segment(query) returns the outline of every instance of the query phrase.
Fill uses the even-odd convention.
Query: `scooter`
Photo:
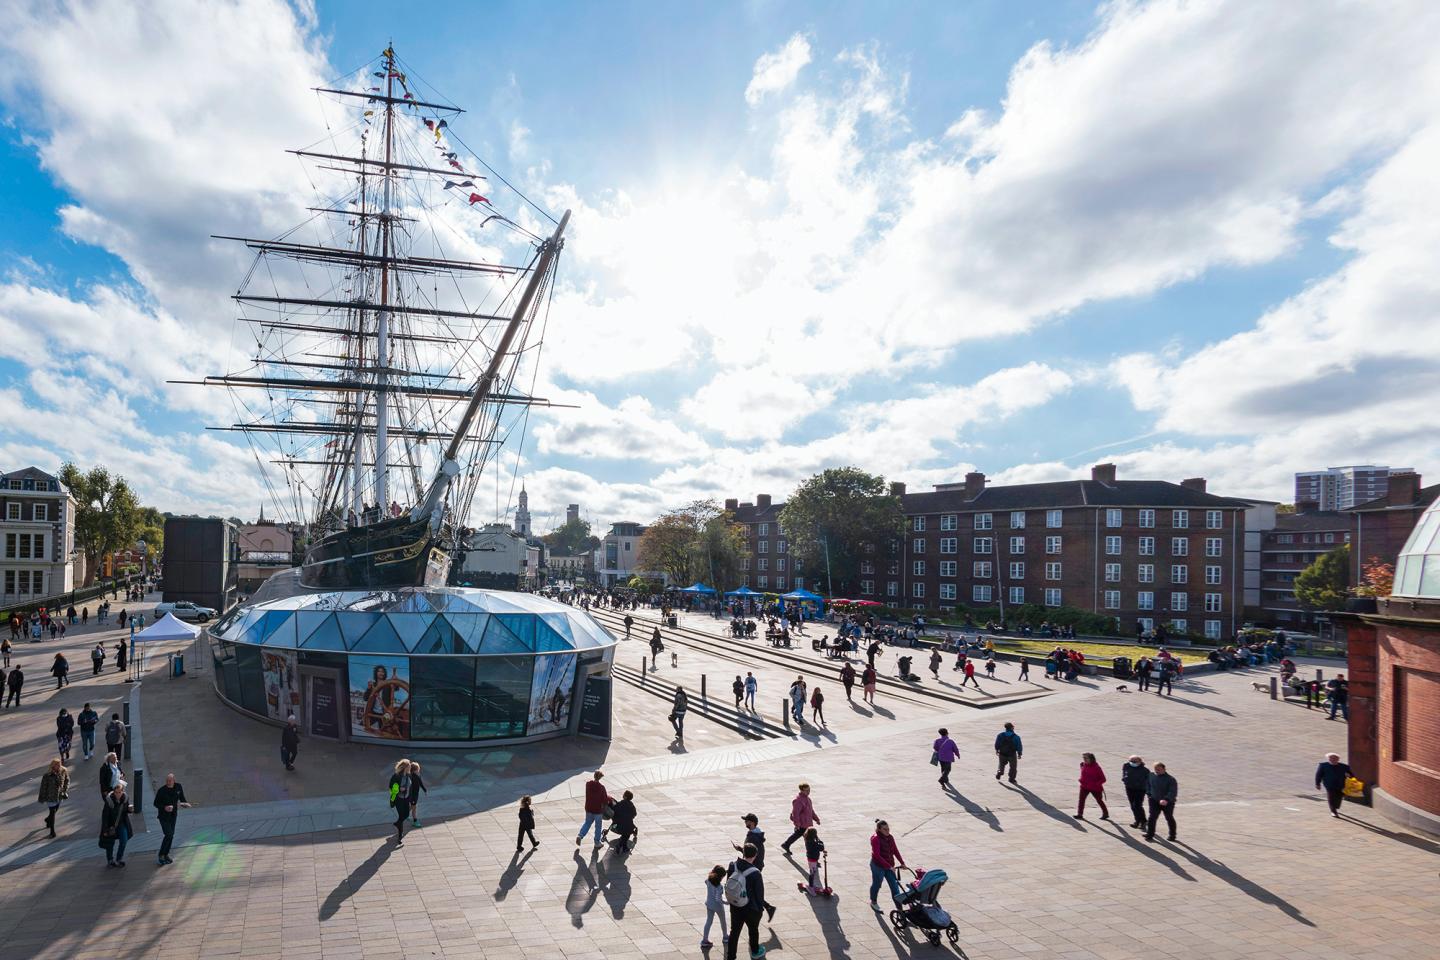
[[[822,882],[823,886],[817,890],[813,890],[807,882],[801,882],[797,884],[799,890],[804,893],[811,894],[828,898],[833,896],[833,891],[828,882],[828,852],[822,852],[822,861],[823,877]]]

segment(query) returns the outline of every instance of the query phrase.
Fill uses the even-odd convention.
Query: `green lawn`
[[[1154,656],[1158,651],[1158,647],[1153,645],[1129,645],[1079,640],[1059,641],[1039,638],[1027,639],[995,638],[996,652],[1032,655],[1042,658],[1058,645],[1066,648],[1077,649],[1088,657],[1127,657],[1134,661],[1143,656]],[[1168,646],[1169,651],[1184,662],[1205,661],[1212,648],[1202,647]]]

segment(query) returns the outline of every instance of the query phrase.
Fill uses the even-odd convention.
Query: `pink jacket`
[[[881,836],[878,832],[871,836],[872,861],[885,869],[894,869],[897,862],[904,866],[904,861],[898,850],[896,842],[892,835]]]
[[[816,821],[813,804],[808,794],[798,793],[792,802],[792,810],[790,818],[797,829],[806,829],[814,825]]]
[[[1106,781],[1106,776],[1098,763],[1089,764],[1081,762],[1079,782],[1082,789],[1100,791]]]

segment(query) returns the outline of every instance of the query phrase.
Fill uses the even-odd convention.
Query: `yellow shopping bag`
[[[1353,776],[1347,776],[1342,792],[1345,797],[1353,799],[1358,799],[1364,797],[1364,782]]]

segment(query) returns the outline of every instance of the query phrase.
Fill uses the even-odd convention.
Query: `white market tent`
[[[168,611],[164,616],[133,636],[133,640],[137,643],[144,641],[192,640],[200,634],[200,628],[180,620]]]

